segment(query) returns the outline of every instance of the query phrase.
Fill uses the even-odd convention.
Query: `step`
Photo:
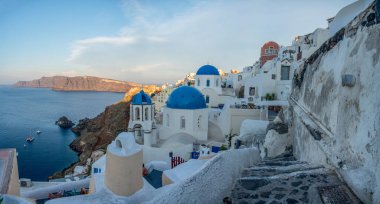
[[[266,177],[275,175],[284,174],[295,172],[319,169],[323,168],[323,166],[319,165],[315,165],[305,164],[301,163],[303,164],[298,164],[290,165],[282,167],[264,166],[259,166],[247,168],[243,169],[241,173],[241,177],[258,176],[262,177]]]
[[[286,153],[275,157],[272,157],[268,158],[268,157],[263,159],[263,161],[293,161],[297,159],[293,156],[294,155],[290,153]]]
[[[318,188],[322,187],[331,186],[344,185],[339,179],[335,173],[322,168],[314,169],[274,175],[265,177],[259,176],[255,176],[245,177],[238,179],[232,191],[231,197],[234,203],[249,203],[264,202],[268,203],[272,202],[277,203],[307,203],[312,200],[318,200],[314,203],[322,203],[319,194]]]
[[[263,162],[274,161],[295,161],[297,160],[294,156],[291,156],[287,157],[282,157],[276,158],[278,157],[274,158],[265,158],[262,160]]]
[[[277,180],[281,180],[298,179],[304,179],[308,177],[311,177],[308,179],[313,180],[314,180],[320,176],[319,181],[320,180],[326,177],[326,175],[330,173],[330,172],[323,168],[315,168],[317,169],[313,169],[305,170],[288,172],[271,175],[265,176],[260,175],[246,176],[242,177],[237,180],[237,182],[241,182],[244,183],[252,181],[266,180],[270,182],[273,182]]]
[[[256,164],[255,166],[267,166],[278,167],[282,167],[298,164],[308,164],[307,162],[303,161],[263,161],[261,162]]]

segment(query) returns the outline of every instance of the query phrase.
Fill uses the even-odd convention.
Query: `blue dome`
[[[142,89],[141,91],[133,96],[132,100],[132,104],[135,105],[148,104],[152,104],[151,98],[150,98],[148,94],[146,94]]]
[[[200,91],[199,91],[195,88],[188,86],[181,86],[173,91],[170,95],[167,101],[167,106],[168,108],[177,109],[199,109],[206,108],[206,102],[204,97]]]
[[[200,67],[197,72],[196,75],[219,75],[219,72],[217,68],[211,65],[205,65],[201,67]]]

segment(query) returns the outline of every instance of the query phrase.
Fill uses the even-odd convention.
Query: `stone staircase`
[[[338,177],[334,172],[319,165],[313,165],[306,162],[296,160],[291,154],[287,154],[274,158],[265,160],[251,167],[243,169],[241,176],[236,182],[231,193],[231,199],[233,204],[257,203],[258,204],[271,203],[269,204],[286,203],[292,204],[295,203],[316,203],[334,204],[361,203],[358,199]]]

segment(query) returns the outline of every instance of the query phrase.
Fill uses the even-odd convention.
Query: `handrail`
[[[310,112],[304,105],[299,103],[292,97],[290,97],[291,101],[295,103],[305,114],[309,116],[309,117],[315,124],[316,125],[328,136],[332,139],[334,134],[324,125],[320,122],[314,114],[315,113]]]

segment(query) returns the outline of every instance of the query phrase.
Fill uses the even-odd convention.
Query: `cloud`
[[[82,45],[83,45],[100,44],[106,44],[117,45],[121,45],[130,44],[136,42],[136,39],[131,37],[96,37],[94,38],[87,39],[83,40],[80,40],[75,43]]]
[[[260,46],[266,41],[273,40],[285,45],[289,45],[294,36],[312,32],[315,28],[327,26],[324,18],[332,16],[339,7],[337,5],[326,8],[329,1],[310,2],[307,7],[300,1],[289,2],[283,1],[186,1],[183,6],[178,6],[178,1],[157,5],[147,4],[142,1],[124,1],[122,7],[127,19],[126,26],[120,29],[119,35],[97,37],[79,40],[73,43],[68,62],[90,67],[107,77],[147,83],[159,83],[165,81],[172,81],[184,77],[187,72],[196,72],[197,68],[203,64],[210,63],[227,71],[231,69],[239,69],[252,64],[258,59]]]
[[[132,37],[95,37],[93,38],[92,38],[81,40],[76,41],[72,47],[70,57],[66,60],[69,61],[75,61],[75,59],[80,58],[84,52],[86,52],[88,48],[89,48],[94,45],[105,45],[118,46],[135,43],[136,39]]]

